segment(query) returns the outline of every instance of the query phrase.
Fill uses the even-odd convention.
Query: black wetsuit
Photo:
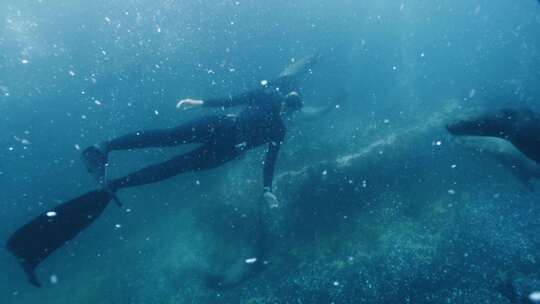
[[[126,176],[110,181],[108,187],[113,191],[123,188],[146,184],[163,180],[184,172],[214,168],[234,159],[248,150],[269,143],[263,170],[264,187],[271,189],[275,164],[281,144],[286,133],[286,129],[280,115],[281,106],[286,97],[274,88],[270,87],[252,91],[234,97],[205,100],[203,106],[208,107],[231,107],[241,105],[246,107],[237,115],[214,115],[202,117],[188,122],[174,128],[144,131],[140,131],[117,138],[105,143],[106,151],[156,147],[167,147],[181,144],[198,143],[203,144],[194,150],[172,158],[164,162],[149,166]]]

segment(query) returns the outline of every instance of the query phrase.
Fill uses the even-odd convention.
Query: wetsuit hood
[[[284,100],[285,107],[285,111],[288,112],[292,112],[300,110],[303,106],[303,99],[299,92],[293,91],[292,91],[285,96],[285,102]]]

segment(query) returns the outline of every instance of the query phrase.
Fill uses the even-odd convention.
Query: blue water
[[[14,256],[0,249],[0,303],[511,303],[540,289],[538,194],[525,188],[509,170],[490,157],[463,147],[445,132],[444,123],[469,110],[518,106],[540,111],[540,5],[534,0],[417,1],[361,0],[185,1],[156,0],[94,1],[1,0],[0,7],[0,188],[0,239],[5,241],[16,228],[60,203],[97,187],[80,162],[81,148],[136,130],[171,127],[209,112],[205,110],[180,111],[175,108],[177,100],[188,97],[201,98],[231,95],[259,86],[260,81],[274,78],[290,61],[317,53],[323,58],[301,85],[308,106],[325,106],[341,91],[348,91],[348,99],[329,115],[311,124],[292,123],[276,169],[276,182],[280,208],[268,210],[260,198],[262,149],[251,151],[243,158],[208,172],[190,173],[154,184],[121,191],[124,210],[111,204],[103,216],[71,242],[54,253],[36,270],[45,285],[39,289],[29,285]],[[234,274],[252,254],[257,214],[262,207],[266,237],[266,268],[235,287],[217,291],[204,285],[204,272]],[[185,147],[112,153],[110,174],[117,176],[187,151]]]

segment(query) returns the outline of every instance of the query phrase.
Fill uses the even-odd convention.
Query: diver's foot
[[[107,159],[107,155],[102,148],[98,145],[94,145],[85,149],[82,154],[82,159],[85,165],[87,170],[96,180],[101,186],[106,186],[106,177]]]

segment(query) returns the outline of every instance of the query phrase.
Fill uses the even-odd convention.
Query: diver
[[[237,115],[209,115],[192,120],[173,128],[165,129],[139,131],[93,145],[83,150],[82,157],[87,169],[106,190],[113,196],[119,189],[147,184],[163,180],[185,172],[215,168],[242,155],[247,151],[265,144],[268,145],[263,166],[263,198],[274,207],[278,201],[272,190],[274,169],[280,148],[285,138],[286,129],[284,119],[296,112],[301,112],[299,120],[306,120],[321,116],[331,111],[341,99],[342,95],[333,103],[324,108],[303,110],[303,99],[290,80],[280,76],[275,82],[263,82],[263,87],[235,96],[211,99],[182,99],[177,104],[178,109],[187,109],[196,107],[223,108],[243,106],[243,110]],[[106,176],[108,154],[112,151],[175,146],[182,144],[202,144],[197,148],[184,154],[172,158],[164,162],[149,166],[123,177],[107,181]]]
[[[281,145],[285,137],[286,129],[283,118],[301,109],[304,103],[298,91],[287,92],[279,87],[269,86],[233,97],[199,100],[201,99],[183,99],[178,102],[177,108],[182,109],[197,107],[221,107],[225,108],[243,105],[245,109],[237,115],[216,115],[204,116],[187,122],[176,127],[167,129],[139,131],[91,146],[83,151],[82,156],[88,170],[109,192],[114,193],[120,189],[160,181],[184,172],[215,168],[238,157],[247,151],[265,144],[269,144],[263,166],[263,195],[270,202],[277,201],[272,191],[272,183],[275,165]],[[198,148],[160,163],[145,168],[123,177],[106,181],[107,156],[110,151],[158,147],[167,147],[192,143],[202,144]]]
[[[304,120],[317,119],[331,112],[346,96],[340,93],[333,102],[322,108],[312,108],[304,107],[302,98],[297,89],[302,76],[308,74],[319,57],[315,56],[296,61],[285,69],[275,81],[261,82],[262,87],[237,96],[213,99],[183,99],[176,104],[179,109],[194,107],[221,107],[225,108],[243,105],[244,109],[237,115],[211,115],[198,118],[169,129],[139,131],[91,146],[83,150],[82,157],[87,169],[97,180],[100,185],[100,189],[89,192],[62,203],[33,219],[11,234],[6,245],[8,250],[16,257],[31,283],[36,286],[41,286],[34,269],[53,252],[75,237],[94,222],[103,212],[111,200],[117,200],[116,192],[121,189],[160,181],[188,171],[196,171],[215,168],[242,155],[249,150],[267,143],[268,147],[263,167],[263,198],[272,206],[277,205],[277,199],[272,190],[274,168],[286,131],[284,119],[295,113],[301,112]],[[124,177],[108,180],[106,174],[108,154],[112,151],[119,150],[169,146],[196,143],[201,144],[198,148],[160,163],[143,168]]]

